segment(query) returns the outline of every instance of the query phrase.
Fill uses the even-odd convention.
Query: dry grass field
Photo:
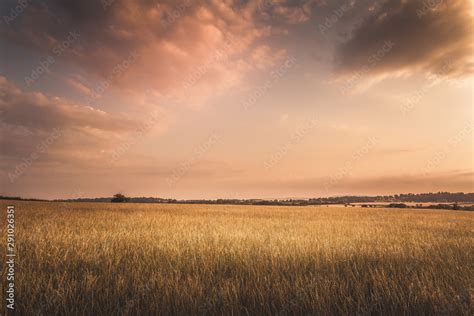
[[[269,315],[313,314],[320,315],[417,314],[473,315],[474,213],[457,211],[307,207],[126,204],[14,202],[16,214],[16,294],[17,313],[25,315],[41,314],[46,315],[178,314]],[[8,202],[0,201],[4,214]],[[2,240],[6,232],[2,224]]]

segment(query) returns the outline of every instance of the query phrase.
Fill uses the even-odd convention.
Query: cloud
[[[43,160],[49,164],[60,161],[67,164],[74,163],[79,166],[86,161],[94,161],[97,167],[111,159],[113,152],[122,144],[126,144],[125,153],[136,143],[148,133],[157,132],[161,133],[169,127],[168,117],[163,116],[159,108],[147,116],[144,121],[106,112],[59,97],[49,96],[39,92],[27,92],[23,91],[11,83],[5,78],[0,76],[0,145],[2,149],[2,156],[11,171],[23,160],[36,155],[35,164],[39,164]],[[108,153],[104,158],[103,152]]]
[[[391,176],[393,177],[388,176],[366,179],[351,179],[346,182],[341,184],[340,189],[346,190],[348,192],[358,189],[359,190],[365,190],[369,192],[392,192],[433,192],[446,190],[449,191],[465,191],[473,188],[474,172],[471,170],[462,170],[464,171],[454,170],[456,171],[442,172],[437,172],[429,174],[425,176],[421,175]]]
[[[39,92],[25,92],[16,87],[5,78],[0,76],[0,108],[2,120],[8,125],[17,126],[21,126],[27,129],[46,131],[50,131],[55,128],[80,129],[85,131],[88,129],[110,132],[120,132],[133,130],[138,127],[138,123],[130,119],[106,113],[106,112],[87,106],[74,103],[62,98],[56,97],[51,97]]]
[[[310,2],[306,2],[303,6],[299,7],[300,6],[293,7],[281,5],[275,6],[274,11],[278,15],[284,17],[288,23],[295,24],[305,22],[310,19],[311,11]]]
[[[92,82],[106,82],[107,86],[118,87],[123,91],[140,89],[147,87],[163,94],[180,94],[184,89],[191,97],[196,93],[208,90],[210,84],[213,92],[234,86],[240,82],[245,74],[253,70],[260,69],[261,63],[253,63],[252,55],[252,45],[270,33],[268,27],[255,24],[254,17],[256,8],[251,1],[247,4],[236,1],[208,1],[204,2],[191,0],[173,1],[169,0],[159,1],[144,0],[128,1],[122,0],[94,1],[50,0],[43,3],[32,3],[26,7],[25,12],[9,26],[0,31],[0,36],[16,43],[54,56],[54,49],[66,39],[68,32],[76,32],[80,38],[61,54],[60,58],[80,67],[82,71],[95,80],[69,80],[69,84],[78,91],[88,94],[96,94],[100,88]],[[268,60],[274,60],[273,54],[279,55],[280,51],[262,50]],[[131,54],[137,57],[127,62]],[[71,79],[79,74],[70,74]]]
[[[286,51],[283,49],[274,54],[271,53],[271,47],[267,45],[259,45],[252,51],[251,56],[253,62],[255,66],[259,69],[264,69],[275,65],[283,60],[286,55]]]
[[[338,46],[335,57],[336,71],[338,75],[344,77],[363,70],[364,74],[371,76],[404,75],[418,73],[436,75],[440,77],[459,77],[473,74],[474,66],[472,52],[474,47],[472,39],[474,34],[472,27],[473,18],[470,0],[436,1],[422,1],[388,0],[364,20],[360,27],[354,30],[350,39]],[[394,47],[380,58],[376,57],[386,42],[392,42]]]
[[[416,174],[389,175],[374,177],[350,177],[344,178],[332,187],[330,191],[325,190],[325,185],[328,179],[320,178],[313,178],[309,177],[288,179],[278,182],[273,179],[269,179],[259,182],[258,186],[261,190],[266,189],[281,189],[282,192],[307,192],[305,196],[325,196],[333,194],[392,194],[404,192],[411,192],[415,193],[428,192],[449,191],[453,192],[466,191],[472,192],[473,188],[474,172],[471,170],[452,170],[444,172],[436,172],[426,175]]]
[[[290,24],[298,24],[306,22],[310,20],[312,15],[312,10],[315,5],[322,6],[326,6],[325,0],[256,0],[254,2],[258,8],[257,12],[266,20],[270,20]]]

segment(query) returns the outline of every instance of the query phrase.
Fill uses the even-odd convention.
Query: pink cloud
[[[250,58],[256,54],[251,47],[269,34],[267,26],[258,25],[254,18],[256,7],[252,3],[237,6],[233,1],[212,1],[204,3],[197,1],[184,1],[180,3],[172,1],[162,1],[158,4],[147,1],[128,1],[116,0],[104,9],[100,4],[63,2],[55,6],[32,5],[28,7],[21,22],[14,28],[0,33],[4,37],[53,55],[53,48],[64,40],[64,32],[77,31],[81,37],[59,58],[81,67],[89,77],[86,81],[77,80],[77,74],[72,74],[67,82],[76,90],[86,94],[98,90],[98,82],[105,82],[110,86],[117,86],[124,92],[148,86],[162,94],[168,94],[172,91],[179,93],[188,78],[207,62],[205,73],[186,90],[205,91],[211,83],[214,93],[238,84],[247,73],[271,64],[271,62],[262,63],[263,60],[272,61],[281,56],[282,52],[271,48],[267,45],[265,49],[258,49],[258,58]],[[58,13],[62,16],[60,21],[48,17]],[[137,55],[132,61],[126,62],[132,53]],[[221,54],[220,58],[212,58],[216,54]],[[245,67],[242,66],[242,60],[246,61]]]

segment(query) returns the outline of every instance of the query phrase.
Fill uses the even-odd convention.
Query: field
[[[373,314],[430,314],[473,315],[474,245],[474,213],[456,211],[307,207],[247,206],[80,203],[15,202],[15,230],[17,261],[15,277],[17,314],[115,315],[120,314],[226,314],[259,315],[318,314],[364,315]],[[4,215],[8,201],[0,201]],[[5,284],[5,269],[2,268],[2,284]],[[2,223],[2,241],[7,233]]]

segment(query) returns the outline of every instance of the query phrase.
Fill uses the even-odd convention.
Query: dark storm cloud
[[[342,76],[349,74],[367,66],[370,62],[370,57],[379,50],[387,41],[395,43],[391,53],[386,55],[369,68],[369,72],[374,75],[393,74],[402,74],[420,72],[449,77],[461,76],[470,74],[474,71],[472,56],[473,43],[472,14],[470,0],[455,0],[451,1],[435,0],[414,1],[398,0],[387,0],[366,18],[361,25],[352,32],[351,38],[338,47],[335,60],[337,73]]]

